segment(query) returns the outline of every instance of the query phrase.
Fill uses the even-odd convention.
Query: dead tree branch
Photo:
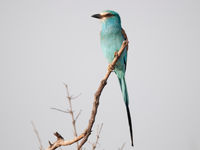
[[[101,82],[94,96],[93,108],[92,109],[91,116],[89,121],[88,126],[84,132],[80,135],[72,140],[68,141],[66,141],[62,138],[60,138],[54,134],[57,138],[57,141],[52,144],[50,142],[50,146],[46,149],[49,150],[54,150],[59,147],[61,146],[65,146],[70,145],[82,139],[83,137],[83,139],[80,144],[78,148],[78,150],[82,149],[81,148],[85,143],[88,139],[89,135],[90,137],[91,132],[95,119],[99,103],[99,100],[101,93],[103,90],[107,82],[107,80],[110,75],[112,71],[113,70],[108,69],[108,70],[104,78]],[[111,64],[110,65],[111,67],[112,65],[113,69],[117,61],[121,55],[122,53],[128,45],[128,40],[125,41],[124,40],[120,49],[115,56]]]
[[[95,143],[92,144],[92,150],[95,150],[97,146],[99,138],[100,138],[100,134],[103,126],[103,122],[100,127],[97,128],[96,140]]]
[[[80,115],[82,110],[81,109],[75,118],[75,122],[77,120]]]
[[[50,146],[45,150],[54,150],[59,147],[61,146],[65,146],[70,145],[78,141],[84,137],[85,135],[85,133],[83,133],[77,137],[75,137],[75,138],[71,140],[67,140],[65,141],[63,137],[57,132],[53,134],[57,137],[57,141],[54,143],[52,144],[49,140],[49,144]]]
[[[65,113],[70,113],[70,111],[68,109],[67,111],[56,108],[52,107],[51,109],[59,111]]]
[[[40,147],[39,148],[40,150],[44,150],[44,148],[41,141],[39,134],[39,132],[38,132],[36,127],[33,121],[31,121],[32,126],[35,133],[37,137]]]
[[[72,98],[69,93],[69,90],[67,84],[64,84],[66,89],[67,97],[69,104],[69,112],[71,116],[72,120],[72,122],[74,133],[74,137],[78,137],[77,136],[76,121],[77,117],[75,119],[72,107],[72,103],[71,102]],[[79,144],[77,140],[77,149],[79,146]],[[78,115],[79,117],[80,113],[80,111]]]
[[[120,146],[119,150],[123,150],[125,146],[125,143],[123,143],[121,147]]]

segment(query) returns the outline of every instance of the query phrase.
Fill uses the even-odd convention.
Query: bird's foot
[[[118,57],[118,52],[115,52],[114,55],[114,57]]]
[[[108,66],[108,70],[112,72],[115,68],[112,64],[109,64]]]

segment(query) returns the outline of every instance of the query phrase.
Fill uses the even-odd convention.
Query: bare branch
[[[103,125],[103,124],[102,122],[100,128],[98,128],[97,133],[97,135],[100,135]]]
[[[74,137],[77,137],[76,120],[77,119],[75,119],[72,107],[72,103],[71,102],[72,98],[69,93],[69,90],[67,84],[64,84],[66,88],[66,91],[69,104],[69,111],[72,119],[72,123],[74,132]],[[78,140],[77,143],[77,150],[79,146]],[[77,114],[80,115],[80,114],[81,113]]]
[[[103,122],[100,127],[100,129],[98,126],[97,131],[96,140],[94,144],[92,144],[92,150],[95,150],[97,146],[99,138],[101,137],[99,136],[101,132],[103,126]]]
[[[75,119],[76,122],[77,120],[80,115],[82,110],[80,110]]]
[[[44,150],[42,143],[40,138],[39,133],[37,130],[35,125],[33,121],[31,121],[32,126],[35,133],[37,137],[38,141],[40,145],[39,149],[40,147],[40,150]]]
[[[76,96],[73,96],[72,94],[71,99],[77,99],[81,94],[81,93]]]
[[[125,146],[125,143],[123,143],[121,147],[120,149],[119,147],[119,150],[123,150]]]
[[[71,140],[66,140],[65,142],[65,140],[61,138],[57,138],[57,141],[52,144],[50,144],[50,146],[45,150],[54,150],[59,147],[61,146],[65,146],[70,145],[78,141],[83,138],[86,134],[84,133],[83,132],[80,136],[76,137],[75,138]]]
[[[70,113],[70,111],[68,109],[67,111],[56,108],[51,108],[51,109],[59,111],[65,113]]]
[[[90,137],[91,132],[95,119],[99,103],[99,100],[101,93],[106,85],[108,77],[109,77],[112,71],[109,68],[104,78],[101,82],[94,96],[93,108],[92,109],[91,116],[89,121],[88,126],[84,132],[79,136],[74,138],[73,140],[68,141],[62,140],[64,139],[58,140],[57,138],[57,141],[53,144],[49,146],[50,147],[46,149],[49,150],[54,150],[59,147],[61,146],[65,146],[70,145],[82,139],[83,137],[83,139],[80,144],[78,148],[78,150],[82,149],[81,148],[85,143],[88,139],[89,135]],[[115,56],[111,64],[110,65],[114,67],[117,61],[121,55],[122,53],[128,45],[128,40],[125,41],[124,40],[120,49]],[[68,94],[69,96],[69,93]]]

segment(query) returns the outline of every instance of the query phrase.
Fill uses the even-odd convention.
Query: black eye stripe
[[[113,14],[109,13],[107,14],[105,14],[104,17],[110,17],[115,16]]]

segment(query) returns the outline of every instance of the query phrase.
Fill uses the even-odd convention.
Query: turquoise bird
[[[114,11],[107,10],[99,14],[92,15],[92,17],[100,19],[102,24],[102,29],[100,33],[101,47],[103,51],[103,53],[109,64],[113,61],[115,53],[120,49],[123,42],[123,41],[127,39],[127,37],[124,30],[123,29],[122,30],[120,17],[118,13]],[[128,47],[126,47],[126,49],[122,54],[118,60],[114,68],[109,67],[111,68],[109,69],[114,69],[114,71],[118,78],[126,108],[128,119],[129,126],[131,139],[131,144],[133,147],[133,140],[132,125],[130,112],[129,107],[129,100],[127,88],[125,79],[125,75],[127,60],[127,53]]]

